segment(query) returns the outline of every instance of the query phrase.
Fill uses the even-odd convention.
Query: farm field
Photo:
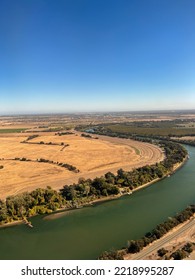
[[[140,124],[135,123],[113,124],[105,126],[106,128],[115,133],[133,134],[147,136],[176,136],[195,135],[195,128],[193,127],[181,127],[178,123],[176,126],[175,122],[170,122],[172,121],[166,122],[159,122],[155,121],[157,122],[143,122]]]
[[[163,152],[156,146],[146,143],[137,142],[132,140],[114,138],[103,136],[93,136],[93,138],[82,137],[80,133],[74,132],[74,134],[58,136],[53,132],[41,133],[35,138],[23,143],[28,137],[33,135],[33,133],[23,133],[14,133],[0,134],[0,165],[3,165],[3,169],[0,169],[0,198],[2,199],[10,195],[14,195],[26,191],[30,191],[39,187],[43,187],[50,186],[55,189],[62,188],[63,185],[77,182],[79,178],[94,178],[102,175],[109,171],[114,172],[121,168],[127,170],[161,161],[164,157]],[[76,173],[60,166],[55,163],[64,163],[76,167],[80,172]],[[39,162],[40,159],[50,160],[50,162]]]
[[[78,125],[94,125],[102,123],[107,124],[123,123],[126,122],[131,123],[136,122],[139,126],[139,122],[146,123],[147,129],[148,127],[147,123],[150,122],[156,123],[160,122],[160,127],[165,129],[164,125],[167,122],[171,121],[171,122],[175,121],[178,125],[177,129],[182,128],[193,128],[193,125],[195,125],[195,111],[194,110],[190,111],[179,111],[171,112],[173,111],[145,112],[122,112],[94,113],[72,114],[66,114],[26,115],[4,116],[0,116],[0,129],[27,128],[32,131],[33,130],[45,130],[49,128],[73,128]],[[185,122],[182,121],[185,120]]]
[[[134,114],[128,113],[97,114],[37,115],[17,116],[4,116],[0,117],[0,164],[4,168],[0,169],[0,198],[4,198],[9,195],[13,195],[26,191],[30,191],[36,188],[50,186],[55,189],[61,188],[65,185],[75,183],[81,178],[94,178],[103,175],[109,171],[116,173],[118,169],[131,170],[131,169],[161,161],[164,157],[162,151],[156,146],[146,143],[125,139],[115,137],[101,136],[93,134],[91,138],[85,137],[81,137],[81,133],[74,130],[75,127],[84,125],[85,132],[85,125],[92,127],[103,127],[117,133],[145,135],[159,135],[166,136],[174,134],[176,136],[185,136],[187,140],[194,140],[194,128],[194,112],[188,113],[183,112],[154,114],[155,113]],[[77,172],[61,166],[58,163],[67,164],[74,167]],[[27,139],[34,135],[39,136],[26,141],[29,143],[24,143]],[[58,135],[62,132],[64,133],[72,132],[74,134]],[[41,158],[50,162],[39,162]]]

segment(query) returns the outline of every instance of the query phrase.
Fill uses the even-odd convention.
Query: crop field
[[[146,136],[181,136],[190,135],[188,136],[194,135],[195,137],[195,127],[193,126],[189,127],[187,123],[185,126],[178,125],[173,122],[164,122],[166,123],[160,122],[148,122],[150,123],[145,122],[144,124],[135,123],[117,124],[105,125],[105,128],[110,130],[111,131],[116,133],[133,134],[141,135]]]
[[[133,168],[161,161],[164,157],[163,152],[156,146],[146,143],[138,142],[131,140],[99,136],[90,138],[82,137],[79,133],[75,132],[73,134],[60,136],[53,132],[41,133],[35,136],[31,133],[18,133],[4,134],[0,135],[0,165],[4,167],[0,171],[0,198],[3,199],[9,195],[12,195],[26,191],[30,191],[39,187],[43,187],[50,186],[55,189],[62,188],[63,185],[77,182],[79,178],[94,178],[102,175],[109,171],[114,172],[121,168],[125,170],[129,170]],[[63,167],[61,163],[76,167],[79,172],[75,172]]]
[[[0,134],[9,133],[18,133],[22,132],[26,130],[26,128],[7,128],[3,129],[0,129]]]

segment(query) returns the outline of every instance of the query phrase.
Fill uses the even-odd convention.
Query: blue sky
[[[119,111],[169,109],[195,109],[195,1],[189,0],[77,0],[0,0],[0,114],[11,113],[51,113],[93,111]]]

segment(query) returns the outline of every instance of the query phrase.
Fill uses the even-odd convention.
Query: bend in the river
[[[43,216],[38,216],[31,219],[34,227],[30,228],[24,225],[20,225],[12,227],[0,229],[0,240],[1,246],[0,255],[0,259],[96,259],[103,251],[115,248],[117,249],[127,245],[127,240],[139,238],[152,229],[159,223],[174,215],[186,207],[186,206],[195,202],[195,174],[194,170],[195,162],[195,147],[186,146],[189,152],[190,158],[185,165],[170,177],[156,183],[149,187],[136,192],[132,195],[123,197],[91,207],[67,212],[55,219],[48,220],[43,218]]]

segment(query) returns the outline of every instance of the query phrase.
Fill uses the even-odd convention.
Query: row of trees
[[[42,141],[38,142],[27,142],[26,140],[24,141],[23,141],[20,143],[27,144],[42,145],[50,145],[61,146],[65,146],[66,147],[70,145],[68,144],[63,143],[65,142],[58,143],[54,143],[50,141],[51,142],[46,142]]]
[[[12,160],[21,161],[27,161],[34,162],[45,163],[54,164],[67,169],[70,171],[77,173],[80,172],[75,166],[65,163],[59,162],[55,162],[55,161],[42,158],[40,158],[36,160],[34,160],[23,157],[21,158],[17,157]]]
[[[191,146],[195,146],[195,139],[193,140],[187,139],[189,140],[185,140],[181,138],[179,139],[172,139],[173,142],[177,142],[183,144],[190,145]]]
[[[65,144],[64,142],[59,143],[55,143],[50,141],[51,142],[38,141],[40,142],[28,142],[31,140],[40,136],[37,134],[33,134],[35,135],[29,135],[31,136],[27,137],[28,138],[20,143],[31,144],[46,145],[54,145],[67,146],[65,147],[69,146],[69,144]],[[59,136],[66,134],[73,134],[70,132],[67,132],[63,133],[58,133],[58,135],[61,135]]]
[[[127,248],[120,250],[116,250],[106,251],[101,254],[99,258],[99,259],[106,260],[114,260],[123,259],[123,256],[128,253],[132,253],[132,254],[140,252],[143,248],[151,243],[156,240],[160,238],[164,235],[169,231],[178,225],[188,220],[194,215],[195,211],[195,205],[191,205],[181,212],[174,217],[170,218],[166,221],[156,226],[156,228],[152,230],[152,231],[145,234],[145,236],[138,240],[132,240],[128,242],[128,244]],[[180,249],[172,253],[167,259],[173,258],[174,259],[181,259],[187,256],[193,249],[193,244],[189,243],[187,243]],[[169,252],[163,248],[162,248],[158,250],[158,254],[161,258],[167,256],[165,255]]]
[[[191,205],[181,212],[174,217],[156,226],[157,227],[150,232],[146,233],[144,237],[138,240],[133,240],[129,241],[127,251],[129,253],[136,253],[143,249],[143,247],[147,246],[148,245],[154,241],[160,238],[164,235],[169,231],[178,225],[188,220],[194,215],[195,211],[195,205]]]
[[[72,132],[67,131],[68,132],[59,132],[54,134],[60,136],[67,135],[75,134]]]
[[[169,251],[164,248],[160,248],[157,252],[160,259],[168,260],[172,259],[176,260],[180,260],[186,258],[193,250],[195,246],[194,246],[195,244],[191,243],[192,242],[188,242],[180,248],[172,252]]]
[[[110,174],[111,177],[107,178],[108,172],[106,175],[99,178],[96,178],[92,180],[90,179],[84,180],[86,179],[80,179],[78,183],[76,184],[70,185],[66,185],[60,190],[60,194],[67,200],[76,202],[80,204],[80,201],[82,204],[82,200],[86,201],[85,197],[86,198],[92,198],[88,200],[90,201],[96,198],[101,198],[99,197],[105,196],[116,195],[120,193],[120,189],[119,188],[114,182],[115,175],[111,173]]]

